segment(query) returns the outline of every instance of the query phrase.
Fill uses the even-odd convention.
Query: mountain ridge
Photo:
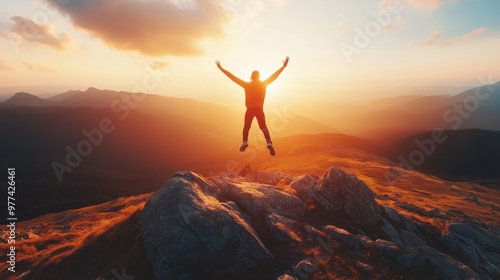
[[[384,170],[385,161],[361,152],[340,147],[314,144],[297,148],[284,158],[267,164],[265,170],[249,169],[243,175],[223,174],[213,177],[204,177],[192,172],[176,172],[157,193],[117,199],[103,204],[40,217],[20,224],[18,248],[23,252],[29,250],[30,254],[20,254],[19,269],[27,273],[24,277],[40,279],[69,276],[73,279],[107,279],[117,274],[144,279],[165,279],[160,275],[178,275],[190,274],[191,279],[277,279],[305,274],[312,278],[361,277],[367,275],[372,279],[411,279],[434,278],[452,279],[458,275],[474,279],[493,277],[499,273],[491,262],[497,253],[491,251],[500,232],[489,225],[498,223],[497,216],[481,214],[490,202],[496,205],[494,191],[467,184],[451,185],[449,194],[441,194],[442,188],[433,197],[426,194],[442,184],[448,186],[447,182],[420,174],[409,174],[434,185],[425,190],[420,180],[418,192],[407,185],[405,189],[394,189],[387,193],[388,186],[379,186],[372,168]],[[272,258],[253,258],[250,270],[240,254],[229,259],[235,266],[227,266],[223,260],[247,248],[254,248],[251,255],[258,256],[257,248],[266,249],[272,254]],[[475,261],[469,251],[460,250],[465,234],[474,241],[467,244],[482,252],[480,262]],[[467,215],[450,205],[448,210],[440,207],[456,198],[458,205],[467,204],[469,210]],[[261,242],[231,245],[236,240],[257,239]],[[472,193],[476,194],[480,203],[460,199]],[[164,267],[155,264],[161,259],[162,249],[172,257],[163,260]],[[315,154],[317,165],[311,165],[304,154]],[[223,225],[235,227],[239,230],[218,231]],[[176,223],[173,217],[181,217],[189,227]],[[164,236],[148,229],[153,223]],[[296,203],[304,203],[304,207],[282,207]],[[431,201],[436,202],[436,211],[426,205]],[[378,215],[370,208],[374,205],[380,207]],[[312,168],[313,173],[303,173],[304,167]],[[190,263],[186,267],[175,264],[179,261]],[[172,234],[181,230],[185,231],[177,238]],[[172,200],[164,193],[169,193],[179,198]],[[243,267],[243,270],[228,270],[228,267]],[[357,193],[351,196],[343,195],[343,191]],[[330,166],[325,173],[321,171],[322,166]],[[340,188],[344,190],[337,193],[329,191]],[[98,251],[100,257],[89,257]],[[163,242],[174,237],[176,242]],[[318,238],[329,243],[318,243]],[[82,264],[93,269],[82,269]],[[365,211],[370,214],[357,215]],[[349,207],[353,202],[357,207]],[[253,235],[245,235],[246,230]]]

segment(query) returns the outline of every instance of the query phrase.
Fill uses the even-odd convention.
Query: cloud
[[[46,66],[37,65],[26,62],[23,61],[22,63],[25,67],[31,71],[36,72],[47,73],[51,73],[55,72],[55,70],[45,67]]]
[[[449,0],[413,0],[409,2],[412,3],[410,4],[416,8],[422,8],[430,10],[434,10]]]
[[[483,27],[474,30],[466,34],[462,35],[456,38],[463,39],[470,39],[475,37],[483,33],[488,28]]]
[[[15,37],[23,39],[26,42],[33,45],[44,45],[52,48],[58,50],[67,50],[71,46],[72,40],[70,36],[64,33],[56,34],[54,31],[52,26],[48,24],[38,24],[29,18],[20,16],[14,16],[10,19],[14,22],[10,28],[11,35]]]
[[[412,46],[420,45],[425,46],[446,46],[457,45],[463,43],[472,39],[478,36],[484,32],[488,28],[482,27],[465,34],[456,36],[454,38],[447,40],[439,40],[443,36],[442,32],[436,31],[432,33],[430,37],[420,42],[414,41],[410,42],[411,47]]]
[[[159,0],[81,0],[65,1],[66,4],[58,4],[58,0],[45,0],[51,5],[70,17],[74,26],[87,32],[93,36],[99,38],[111,47],[122,50],[136,51],[145,55],[154,56],[170,55],[179,56],[193,56],[202,54],[203,50],[199,44],[202,39],[221,39],[225,37],[225,25],[234,19],[234,10],[228,3],[232,1],[206,0],[175,1]]]
[[[0,60],[0,70],[7,71],[11,71],[14,69],[4,61],[2,60]]]

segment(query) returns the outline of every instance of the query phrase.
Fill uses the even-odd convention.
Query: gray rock
[[[218,189],[216,185],[211,182],[205,180],[205,178],[198,174],[190,171],[178,171],[172,175],[172,178],[182,178],[186,180],[197,184],[205,194],[215,197],[218,197]]]
[[[404,250],[397,246],[397,244],[393,242],[385,240],[377,239],[375,242],[377,249],[387,258],[398,263],[406,268],[419,268],[427,263],[427,259],[425,255],[420,255],[416,253],[412,253],[411,251]]]
[[[266,226],[268,230],[278,241],[290,243],[300,243],[301,239],[293,230],[299,226],[297,222],[291,219],[281,216],[277,214],[272,214],[266,217]]]
[[[247,213],[252,216],[261,215],[265,217],[273,213],[296,220],[302,218],[305,212],[305,208],[302,202],[299,198],[277,186],[264,185],[259,183],[243,182],[234,180],[232,181],[227,180],[219,186],[221,193],[230,200],[234,201]]]
[[[426,245],[425,241],[424,241],[413,233],[407,230],[404,229],[400,231],[399,235],[403,245],[405,246],[403,247],[414,247],[419,246]]]
[[[305,225],[304,227],[305,229],[309,234],[312,239],[315,240],[318,238],[323,238],[327,236],[325,233],[309,225]]]
[[[276,279],[279,280],[300,280],[300,279],[289,274],[285,274],[280,276]]]
[[[434,273],[438,276],[445,279],[481,279],[479,275],[472,270],[467,266],[453,258],[440,252],[433,248],[426,245],[401,249],[393,242],[379,239],[375,241],[377,249],[381,252],[383,256],[398,263],[406,268],[418,268],[428,264],[430,264]]]
[[[455,259],[447,255],[442,253],[431,247],[425,245],[425,246],[414,247],[409,249],[405,251],[406,254],[411,255],[426,257],[428,262],[430,263],[432,267],[434,272],[439,276],[445,279],[481,279],[481,277],[467,266]]]
[[[359,251],[360,247],[358,237],[345,230],[341,228],[336,227],[332,225],[327,225],[322,228],[324,233],[325,233],[329,235],[335,239],[346,245],[353,250]]]
[[[404,215],[400,215],[400,219],[406,229],[411,232],[415,233],[417,231],[417,227],[414,222],[405,216]]]
[[[241,214],[238,208],[234,204],[222,203],[208,193],[214,193],[214,188],[200,176],[194,173],[183,172],[174,174],[166,184],[152,196],[145,206],[140,219],[140,228],[147,254],[152,266],[156,279],[198,279],[193,267],[197,268],[197,273],[234,273],[243,272],[261,263],[272,260],[273,256],[265,247],[252,227]]]
[[[386,239],[396,243],[398,246],[402,247],[403,243],[397,230],[391,223],[384,218],[382,218],[382,224],[380,228],[381,233],[382,237]]]
[[[309,279],[310,276],[314,273],[318,266],[317,262],[315,259],[311,258],[306,258],[298,263],[295,267],[293,271],[293,274],[297,276],[300,279]]]
[[[334,254],[334,249],[335,249],[341,246],[341,244],[333,241],[331,236],[326,234],[323,232],[311,226],[307,225],[304,226],[304,227],[313,241],[314,241],[318,244],[318,248],[330,255]],[[321,259],[323,258],[322,256]]]
[[[363,226],[369,226],[377,224],[381,217],[380,213],[381,211],[379,205],[376,203],[373,191],[366,186],[366,184],[355,176],[333,166],[324,173],[319,185],[313,190],[312,195],[314,199],[318,202],[320,206],[329,211],[343,211],[356,225]]]
[[[276,172],[264,171],[260,170],[256,170],[250,169],[252,170],[247,171],[245,177],[249,180],[256,183],[275,185],[276,185],[286,177],[286,175]]]
[[[388,206],[382,205],[381,204],[382,211],[389,220],[393,222],[399,223],[401,222],[399,213],[394,209]]]
[[[361,235],[357,235],[359,242],[363,248],[368,249],[374,248],[375,246],[375,242],[373,240],[366,236]]]
[[[303,201],[307,200],[311,197],[311,193],[313,189],[317,187],[319,184],[319,178],[316,176],[315,176],[307,174],[300,176],[296,178],[290,183],[290,187],[294,189],[297,193],[298,197]]]
[[[451,223],[446,229],[442,239],[449,247],[454,252],[461,256],[473,267],[484,272],[494,278],[500,278],[500,238],[470,223]]]

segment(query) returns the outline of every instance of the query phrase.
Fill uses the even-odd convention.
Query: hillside
[[[421,279],[425,278],[452,279],[458,275],[473,279],[496,277],[500,271],[489,261],[496,256],[483,245],[500,238],[498,191],[477,184],[448,182],[419,172],[404,172],[390,185],[385,179],[386,172],[394,172],[389,161],[369,153],[340,146],[320,144],[298,145],[285,156],[268,162],[261,167],[268,171],[246,170],[242,177],[227,174],[205,179],[191,172],[178,172],[155,195],[155,199],[144,206],[150,195],[122,198],[100,205],[48,215],[18,224],[19,271],[25,275],[20,279],[67,279],[111,279],[123,274],[138,279],[153,279],[153,273],[192,273],[206,275],[200,279],[276,279],[283,274],[296,275],[307,274],[310,279],[342,278],[375,279]],[[483,236],[467,245],[484,251],[478,263],[466,251],[460,250],[461,243],[452,238],[464,238],[459,234],[472,234],[459,231],[461,227]],[[198,265],[165,267],[159,270],[153,252],[167,245],[169,255],[167,265],[176,263],[181,258],[189,263],[195,259]],[[274,257],[245,272],[226,272],[229,267],[246,267],[250,263],[242,262],[246,247],[256,260],[267,260],[265,249]],[[347,192],[356,191],[357,195],[349,196],[321,191],[330,201],[326,202],[315,192],[329,186],[331,179]],[[321,207],[334,207],[337,198],[345,201],[339,210],[326,210]],[[233,225],[229,220],[240,215],[246,215]],[[232,243],[236,237],[247,241],[236,246]],[[156,223],[157,233],[153,234],[146,229]],[[2,279],[10,279],[3,268],[7,264],[2,264]],[[328,241],[327,245],[318,245],[318,239]],[[174,222],[182,216],[186,224]],[[254,236],[245,235],[247,230],[254,231]],[[222,224],[233,229],[224,232]],[[231,257],[232,252],[243,252],[237,256]],[[262,243],[252,243],[255,237]],[[358,206],[349,208],[351,202]],[[418,259],[427,260],[424,265]],[[406,260],[398,256],[408,256]]]
[[[382,150],[380,154],[399,163],[401,156],[410,163],[410,155],[416,151],[425,152],[425,156],[421,164],[414,164],[412,167],[423,172],[457,181],[462,180],[482,180],[485,182],[489,180],[500,182],[500,175],[499,171],[500,161],[500,131],[493,131],[473,129],[465,130],[448,130],[444,131],[445,142],[439,143],[432,140],[432,132],[423,133],[406,137],[389,145]]]

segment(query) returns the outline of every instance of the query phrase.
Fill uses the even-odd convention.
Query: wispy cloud
[[[7,71],[11,71],[14,69],[11,66],[4,61],[2,60],[0,60],[0,70]]]
[[[47,67],[30,63],[26,62],[23,61],[22,64],[29,70],[35,72],[48,73],[52,73],[56,71],[52,69]]]
[[[443,34],[442,32],[438,31],[433,32],[430,37],[420,42],[416,41],[410,42],[410,45],[415,46],[419,45],[424,46],[432,47],[433,46],[448,46],[457,45],[463,43],[472,39],[478,36],[484,32],[488,28],[482,27],[465,34],[456,36],[454,38],[446,40],[442,40]]]
[[[60,11],[70,17],[74,26],[83,30],[95,37],[99,38],[112,47],[118,49],[136,51],[146,55],[155,56],[169,55],[180,56],[191,56],[203,54],[203,50],[199,44],[200,40],[207,39],[220,39],[225,37],[225,24],[232,21],[234,17],[234,11],[228,3],[232,1],[202,0],[191,0],[187,6],[172,1],[145,0],[139,1],[107,0],[91,1],[75,0],[59,4],[57,0],[45,0]]]
[[[10,28],[12,36],[20,38],[29,44],[34,45],[44,45],[57,50],[66,50],[72,45],[72,40],[70,36],[64,33],[56,34],[51,25],[47,24],[39,24],[35,22],[31,19],[26,17],[19,16],[15,16],[10,19],[14,22]]]
[[[430,10],[433,10],[437,8],[449,0],[411,0],[410,3],[413,7],[418,8],[422,8]]]

